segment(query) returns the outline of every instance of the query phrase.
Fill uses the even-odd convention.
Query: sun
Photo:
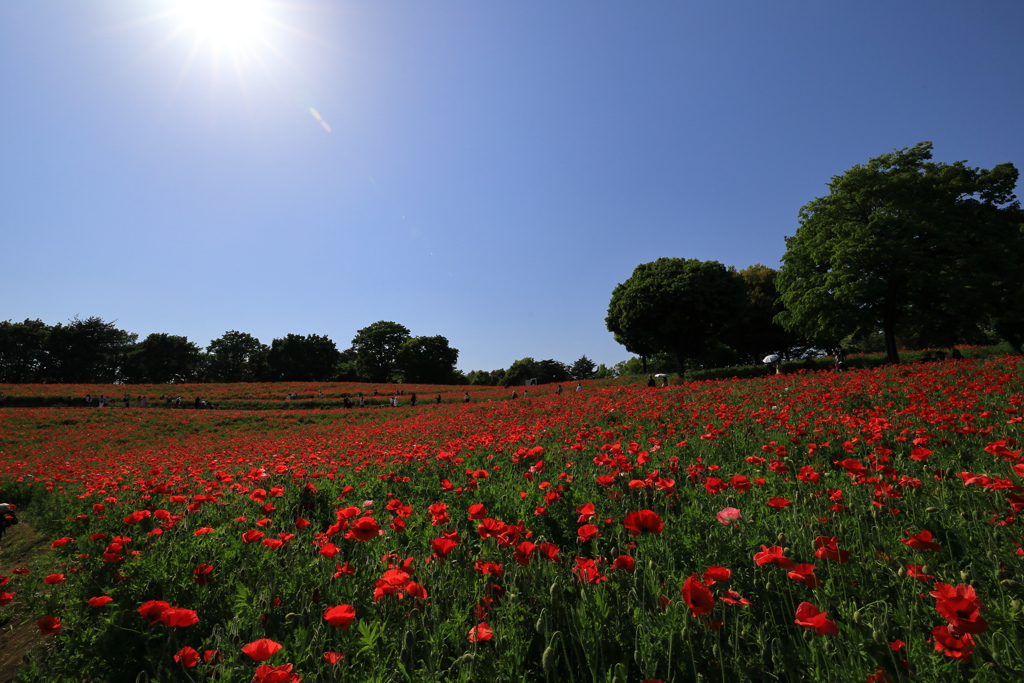
[[[237,56],[250,52],[261,42],[266,40],[265,33],[272,22],[268,10],[269,2],[258,0],[173,0],[170,15],[179,22],[177,32],[191,36],[196,45],[218,52],[227,52]]]

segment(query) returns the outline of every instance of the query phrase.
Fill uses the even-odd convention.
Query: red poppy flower
[[[473,643],[492,640],[493,634],[491,627],[485,622],[481,622],[480,624],[471,628],[468,634],[468,638],[469,642]]]
[[[636,537],[645,532],[655,534],[659,534],[663,529],[663,523],[660,517],[656,513],[651,510],[639,510],[641,511],[631,512],[626,515],[623,522],[624,527],[629,530],[632,536]]]
[[[725,567],[715,566],[711,566],[703,573],[702,578],[706,586],[714,585],[717,582],[728,580],[731,576],[731,570]]]
[[[344,655],[340,653],[334,652],[325,652],[323,656],[324,660],[328,663],[334,665],[344,657]]]
[[[245,532],[241,536],[242,540],[247,544],[255,542],[261,539],[265,536],[264,532],[257,530],[250,530]]]
[[[596,516],[594,503],[587,503],[576,508],[576,511],[580,514],[577,523],[582,524],[591,521]]]
[[[578,528],[578,539],[581,543],[596,539],[599,535],[599,530],[594,524],[586,524]]]
[[[457,545],[456,541],[441,537],[443,538],[432,539],[430,542],[434,555],[440,558],[447,556]]]
[[[598,584],[609,579],[608,577],[602,574],[596,565],[596,561],[588,558],[576,557],[576,565],[573,570],[579,579],[585,583]]]
[[[348,628],[357,615],[355,609],[352,605],[346,604],[342,604],[327,609],[324,613],[324,619],[333,626],[338,627],[344,630]]]
[[[557,555],[559,549],[555,544],[547,542],[537,544],[535,551],[549,561],[558,562]]]
[[[215,660],[223,661],[223,657],[218,650],[206,649],[208,650],[204,650],[202,657],[203,658],[203,662],[209,664],[211,660]]]
[[[57,633],[61,630],[62,625],[58,617],[52,616],[46,616],[36,621],[41,634],[42,635],[52,635]]]
[[[271,657],[283,647],[280,644],[267,638],[263,638],[252,642],[242,647],[241,650],[252,659],[259,662],[265,661]]]
[[[211,583],[215,580],[212,575],[215,566],[208,564],[199,564],[194,569],[194,574],[193,578],[201,588]]]
[[[808,602],[801,602],[797,609],[795,622],[799,625],[814,629],[821,635],[833,636],[839,634],[839,628],[835,623],[827,619],[827,613],[820,611],[818,607]]]
[[[610,566],[613,569],[620,570],[624,570],[631,573],[635,570],[635,559],[628,555],[621,555],[614,560]]]
[[[70,537],[65,537],[55,540],[51,544],[51,548],[57,548],[62,546],[68,543],[73,541],[74,539]]]
[[[266,538],[262,540],[262,544],[268,548],[272,550],[276,550],[284,545],[284,541],[277,539],[270,538]]]
[[[200,527],[195,530],[194,535],[197,536],[213,533],[215,529],[208,527]]]
[[[24,575],[30,574],[30,570],[27,568],[14,568],[16,569],[12,570],[13,574]]]
[[[920,550],[930,550],[934,552],[940,552],[941,548],[939,544],[932,542],[933,537],[930,531],[924,530],[915,535],[911,535],[910,539],[901,539],[901,542],[912,548]],[[903,532],[907,534],[911,534],[908,530]]]
[[[694,617],[710,613],[714,607],[715,600],[707,586],[701,581],[696,573],[687,578],[681,590],[682,595],[687,604],[691,609]]]
[[[189,668],[194,667],[198,664],[199,658],[199,653],[192,647],[186,646],[173,655],[173,660],[184,667]]]
[[[470,505],[468,509],[468,519],[471,520],[484,519],[487,515],[487,511],[485,505],[479,503]]]
[[[109,596],[100,596],[87,599],[87,604],[91,607],[101,607],[113,602],[113,598]]]
[[[815,552],[816,557],[832,560],[841,563],[847,562],[851,553],[847,550],[839,549],[837,543],[837,537],[831,537],[817,536],[814,541],[818,548]]]
[[[783,548],[779,546],[772,546],[770,549],[762,545],[762,551],[754,554],[754,560],[758,566],[762,566],[766,564],[772,563],[776,564],[785,569],[792,569],[794,565],[793,561],[783,555]]]
[[[803,583],[812,590],[821,586],[821,581],[812,574],[817,566],[810,564],[797,564],[788,573],[788,577],[792,580]]]
[[[297,674],[292,672],[293,666],[290,662],[276,667],[269,665],[261,665],[256,668],[251,683],[300,683],[302,679]]]
[[[945,655],[960,661],[968,661],[973,657],[974,643],[973,637],[968,633],[958,636],[953,636],[945,625],[938,625],[932,629],[931,633],[934,639],[934,646],[936,651],[941,652]]]
[[[779,509],[785,508],[791,505],[792,501],[782,497],[775,496],[771,498],[767,501],[767,505]]]
[[[51,585],[63,583],[66,579],[64,574],[51,574],[44,577],[43,582]]]
[[[175,607],[170,607],[161,613],[160,618],[167,627],[186,627],[196,624],[199,620],[196,612],[185,608]]]
[[[142,617],[148,619],[152,625],[160,620],[162,613],[171,607],[168,602],[156,600],[151,600],[142,604],[137,611]]]
[[[16,597],[16,592],[0,592],[0,606],[6,605],[12,601]]]
[[[528,541],[524,541],[516,546],[516,550],[513,554],[513,558],[520,566],[528,566],[536,545]]]
[[[959,584],[955,587],[948,584],[939,582],[935,584],[936,590],[929,592],[931,596],[936,598],[936,609],[949,623],[949,634],[954,637],[959,637],[965,634],[980,634],[987,629],[987,621],[980,616],[980,610],[985,608],[977,598],[974,588],[968,584]]]
[[[353,539],[365,542],[376,538],[379,534],[380,528],[378,523],[374,518],[366,516],[358,519],[354,521],[345,536],[346,539]]]
[[[935,576],[925,573],[924,569],[925,565],[921,564],[907,564],[906,566],[907,574],[912,578],[925,583],[929,583],[935,580]]]
[[[412,597],[425,600],[429,597],[428,593],[425,587],[418,583],[410,581],[404,585],[405,591]]]

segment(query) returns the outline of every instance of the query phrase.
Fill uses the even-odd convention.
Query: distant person
[[[360,408],[364,408],[365,406],[365,400],[361,393],[360,392],[358,399],[358,404]]]
[[[647,383],[647,387],[652,388],[656,387],[656,384],[653,375],[648,377],[650,378],[649,379]]]
[[[197,396],[194,400],[194,409],[199,409],[201,404],[201,399]]]
[[[436,402],[437,404],[441,404],[442,401],[441,396],[440,394],[437,394],[436,398]]]
[[[556,395],[561,395],[563,390],[561,385],[559,384],[557,387],[556,391]]]
[[[846,356],[845,352],[841,346],[835,349],[834,356],[834,366],[836,371],[842,371],[846,369]]]
[[[345,395],[343,399],[344,408],[349,409],[353,407],[353,403],[351,399],[348,395]]]
[[[814,364],[812,356],[809,354],[804,358],[803,368],[807,370],[814,370]]]
[[[470,401],[470,396],[468,392],[465,392],[464,397],[464,403],[469,403]]]
[[[582,391],[582,384],[580,383],[578,383],[576,388],[575,391],[577,393]]]
[[[91,394],[87,394],[86,398],[85,396],[85,401],[86,407],[92,407],[92,399]]]
[[[523,398],[529,397],[528,396],[528,389],[524,389]]]
[[[964,358],[962,354],[957,347],[953,347],[950,356],[951,360],[961,360]]]
[[[412,406],[416,406],[417,404],[417,395],[413,392],[410,397],[410,405]]]
[[[511,397],[513,400],[518,399],[518,395],[516,391],[514,389],[511,396]]]

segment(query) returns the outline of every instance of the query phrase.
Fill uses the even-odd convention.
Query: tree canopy
[[[606,327],[627,350],[644,358],[661,351],[674,355],[680,373],[685,372],[686,359],[696,356],[705,351],[720,338],[742,309],[744,301],[744,285],[719,262],[677,258],[662,258],[653,262],[639,265],[627,281],[617,286],[613,291],[606,319]]]
[[[379,321],[357,331],[351,345],[357,352],[357,368],[361,376],[373,382],[388,382],[396,368],[397,359],[402,346],[410,337],[410,331],[403,325],[389,321]]]
[[[458,349],[450,347],[448,339],[440,335],[415,337],[405,340],[399,350],[397,362],[402,373],[404,381],[416,383],[449,383],[455,380],[457,362],[459,353]]]
[[[206,348],[209,355],[209,365],[208,372],[211,380],[226,382],[254,381],[262,379],[265,371],[266,357],[269,349],[256,338],[249,334],[237,331],[229,331],[214,341]]]
[[[776,318],[789,329],[820,340],[836,341],[844,336],[882,331],[890,361],[898,362],[896,334],[905,331],[937,344],[951,344],[1000,306],[1000,284],[1020,271],[1021,265],[1014,252],[1022,218],[1013,190],[1019,172],[1007,162],[989,170],[968,167],[963,160],[952,164],[932,162],[932,144],[924,142],[883,155],[831,179],[829,195],[809,201],[799,212],[800,225],[794,236],[786,238],[787,249],[776,283],[785,309]]]

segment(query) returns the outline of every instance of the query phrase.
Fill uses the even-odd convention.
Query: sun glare
[[[215,51],[227,51],[236,54],[251,51],[258,42],[265,39],[264,32],[270,23],[266,7],[268,3],[258,0],[175,0],[173,14],[180,22],[179,31],[192,35],[196,42]]]

